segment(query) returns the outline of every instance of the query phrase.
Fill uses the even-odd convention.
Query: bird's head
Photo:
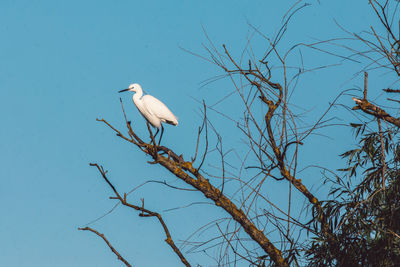
[[[137,92],[142,90],[141,86],[139,84],[135,83],[132,84],[131,83],[127,89],[120,90],[119,92],[122,93],[120,92],[130,91]]]

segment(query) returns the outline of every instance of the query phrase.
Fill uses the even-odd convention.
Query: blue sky
[[[177,186],[184,186],[163,169],[146,163],[149,158],[120,140],[107,128],[94,120],[103,117],[123,129],[119,97],[123,98],[128,115],[138,133],[144,135],[146,131],[145,123],[131,103],[130,94],[118,95],[118,90],[125,88],[132,82],[140,83],[145,90],[163,101],[180,119],[179,127],[166,127],[163,143],[188,157],[193,154],[195,133],[200,122],[199,102],[203,99],[211,105],[232,91],[233,87],[228,79],[201,87],[202,82],[221,73],[217,67],[186,52],[182,48],[207,56],[202,44],[208,43],[203,28],[219,48],[224,42],[234,55],[239,56],[245,45],[252,25],[270,37],[279,29],[282,17],[293,1],[204,1],[99,1],[1,0],[0,5],[0,115],[2,125],[0,133],[0,200],[2,211],[0,222],[0,266],[120,266],[120,263],[99,238],[88,232],[76,231],[80,227],[104,214],[112,208],[115,202],[107,198],[113,194],[88,162],[98,162],[109,170],[109,177],[123,193],[149,180],[165,180]],[[179,264],[178,259],[164,242],[164,235],[158,223],[152,218],[139,218],[135,212],[118,207],[113,213],[90,225],[106,235],[119,251],[135,266],[175,266]],[[296,15],[282,44],[283,51],[297,43],[343,36],[334,19],[355,33],[368,28],[365,22],[375,21],[365,1],[320,1],[310,1],[312,5]],[[144,198],[147,208],[162,213],[176,240],[185,240],[190,234],[213,218],[225,217],[225,212],[205,204],[194,205],[188,208],[163,213],[167,209],[206,201],[199,193],[175,191],[158,184],[147,184],[131,196],[132,203]],[[344,65],[309,74],[300,84],[294,96],[294,103],[308,110],[307,119],[317,118],[340,91],[362,85],[362,77],[354,77],[353,73],[360,70],[360,65]],[[338,141],[346,139],[353,140],[350,131],[336,130],[322,133],[330,138],[317,136],[308,143],[302,154],[303,165],[320,164],[335,168],[341,167],[335,156],[349,148]],[[212,112],[209,117],[215,121],[223,136],[227,149],[238,144],[237,138],[228,134],[233,124]],[[338,62],[337,58],[304,51],[305,64],[309,67]],[[187,254],[189,261],[207,266],[214,262],[202,254]],[[236,114],[234,98],[220,107],[227,113]],[[255,51],[262,52],[265,46],[263,39],[258,36],[252,41]],[[344,124],[352,119],[342,110],[335,110],[333,116],[342,117]],[[315,184],[312,179],[306,183]]]

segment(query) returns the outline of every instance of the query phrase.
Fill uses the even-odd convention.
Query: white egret
[[[161,126],[161,134],[160,138],[159,143],[160,144],[164,129],[162,123],[167,123],[176,126],[178,125],[178,121],[175,115],[170,111],[166,105],[156,98],[150,95],[143,95],[142,87],[139,84],[135,83],[129,85],[129,88],[125,89],[119,91],[119,93],[127,91],[131,91],[136,93],[132,97],[134,103],[141,114],[153,127],[158,128],[154,138],[158,133]]]

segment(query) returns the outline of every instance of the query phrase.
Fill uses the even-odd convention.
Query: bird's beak
[[[129,87],[128,89],[124,89],[119,91],[119,93],[124,92],[129,90]]]

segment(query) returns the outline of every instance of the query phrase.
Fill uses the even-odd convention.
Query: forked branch
[[[123,205],[134,209],[142,212],[138,214],[141,217],[156,217],[159,221],[163,228],[166,235],[165,241],[173,250],[178,256],[182,262],[186,266],[191,266],[179,249],[175,244],[171,236],[168,228],[165,223],[160,214],[149,210],[143,207],[145,206],[143,205],[140,207],[127,202],[126,197],[126,193],[122,198],[118,192],[115,187],[106,176],[106,172],[101,165],[100,167],[97,163],[90,163],[90,166],[96,167],[98,171],[99,171],[103,178],[113,191],[116,197],[109,197],[112,199],[116,199],[120,201]]]
[[[232,69],[222,65],[223,70],[229,74],[234,73],[239,73],[246,78],[247,82],[256,87],[262,102],[267,105],[268,109],[264,117],[267,132],[266,136],[259,126],[256,127],[259,133],[266,141],[269,147],[272,152],[270,156],[266,151],[266,149],[262,149],[263,153],[274,162],[276,161],[281,176],[292,184],[300,192],[304,195],[317,211],[319,215],[318,218],[321,223],[322,233],[330,238],[333,236],[329,228],[327,217],[323,211],[321,203],[308,189],[290,168],[290,163],[286,160],[287,148],[292,144],[302,145],[302,142],[298,140],[292,141],[284,140],[283,136],[287,135],[288,120],[283,115],[291,112],[287,109],[287,85],[281,85],[280,83],[271,81],[271,77],[268,65],[268,62],[263,62],[269,73],[268,78],[264,75],[262,70],[254,63],[249,62],[249,67],[245,69],[238,63],[233,58],[225,46],[223,46],[224,52],[229,60],[233,65]],[[274,117],[279,109],[283,116],[280,136],[274,133],[275,124]],[[276,50],[274,50],[281,62],[285,71],[285,61],[281,58]],[[251,112],[246,101],[243,101],[251,117]],[[261,143],[257,145],[262,147]],[[284,75],[286,81],[286,73]]]
[[[212,185],[209,181],[200,174],[198,169],[194,168],[191,161],[185,161],[181,155],[179,158],[170,157],[171,153],[177,155],[169,148],[163,147],[164,154],[168,154],[168,156],[163,156],[162,154],[154,153],[153,144],[143,142],[140,146],[142,151],[154,159],[154,164],[158,164],[164,167],[181,180],[203,193],[205,197],[214,201],[216,205],[222,208],[231,215],[233,219],[241,225],[246,233],[268,254],[273,262],[278,266],[289,266],[287,262],[283,257],[281,251],[275,247],[273,243],[269,240],[261,230],[257,228],[253,222],[249,219],[244,211],[238,207],[217,188]],[[122,204],[146,213],[146,216],[156,216],[160,219],[162,217],[159,217],[152,212],[140,207],[130,204],[126,202],[126,195],[122,198],[108,180],[103,169],[96,164],[91,164],[91,166],[96,166],[104,178],[111,187],[116,195],[116,199],[120,200]],[[105,120],[101,120],[113,130],[118,133],[117,135],[123,139],[136,145],[138,144],[132,141],[117,130],[106,121]],[[130,123],[126,126],[130,129]],[[158,146],[158,151],[161,149]]]
[[[364,93],[364,97],[363,99],[359,99],[354,97],[352,99],[355,101],[356,105],[352,110],[356,110],[360,109],[364,112],[373,116],[377,119],[381,119],[394,125],[398,127],[400,127],[400,119],[394,117],[387,113],[386,111],[379,107],[369,102],[366,97],[367,95],[367,80],[368,76],[366,72],[365,71]],[[384,91],[389,92],[387,93],[397,92],[397,90],[388,89],[384,89]]]
[[[360,99],[353,97],[352,99],[355,101],[356,105],[353,109],[354,110],[360,109],[364,112],[373,116],[379,119],[385,120],[385,121],[390,123],[398,127],[400,127],[400,119],[394,117],[387,113],[386,111],[375,105],[370,103],[368,100],[364,99]]]

